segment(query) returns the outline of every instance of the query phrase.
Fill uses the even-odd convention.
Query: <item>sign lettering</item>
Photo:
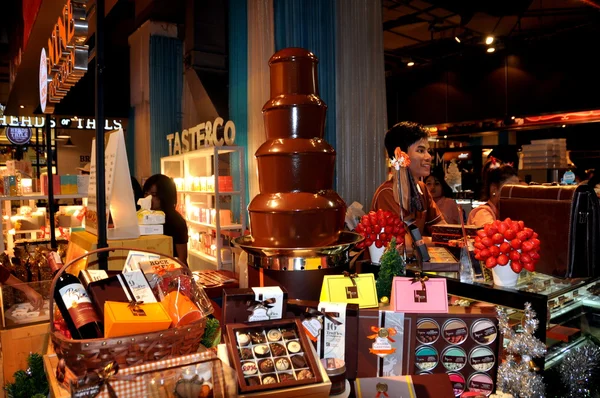
[[[219,117],[212,122],[208,121],[188,129],[184,129],[181,133],[177,132],[166,136],[169,148],[169,156],[185,153],[206,147],[217,146],[217,147],[225,145],[229,146],[234,145],[236,132],[234,122],[230,120],[225,123],[223,119]]]
[[[48,41],[47,68],[46,76],[40,69],[40,101],[45,95],[47,104],[42,103],[42,109],[52,113],[55,104],[59,103],[69,91],[87,71],[88,46],[83,44],[87,38],[88,24],[86,20],[86,7],[85,2],[73,0],[67,0],[60,17],[59,17]],[[41,63],[46,57],[45,51],[42,50]],[[47,82],[46,88],[43,80]]]
[[[43,128],[45,125],[45,117],[19,117],[2,115],[4,116],[0,116],[0,127],[28,127]],[[67,129],[68,128],[88,130],[95,130],[95,119],[79,118],[73,120],[70,118],[60,118],[56,119],[51,119],[51,128],[55,128],[57,125],[61,128]],[[123,127],[123,119],[105,119],[104,128],[108,131],[116,130]]]

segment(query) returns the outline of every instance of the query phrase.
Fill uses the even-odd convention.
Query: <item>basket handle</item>
[[[189,270],[188,266],[178,259],[166,254],[154,251],[136,248],[118,247],[106,247],[90,251],[73,259],[66,264],[65,263],[55,275],[50,286],[49,305],[50,330],[54,332],[54,293],[59,276],[69,267],[73,264],[85,258],[86,257],[94,254],[111,252],[119,250],[120,251],[130,251],[132,250],[140,252],[158,255],[162,257],[166,257],[173,260],[184,268]],[[86,267],[87,269],[87,262]]]

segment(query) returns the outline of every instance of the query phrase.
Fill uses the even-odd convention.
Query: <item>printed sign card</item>
[[[119,129],[110,134],[105,154],[105,183],[107,231],[107,239],[112,240],[139,238],[140,234],[136,212],[135,202],[129,170],[123,130]],[[86,213],[86,231],[98,235],[97,207],[96,186],[96,172],[97,160],[94,152],[97,144],[94,139],[92,146],[92,155],[90,169],[90,183],[88,191],[88,205]],[[109,215],[111,215],[114,227],[109,229],[108,224]],[[119,194],[113,195],[114,191]]]

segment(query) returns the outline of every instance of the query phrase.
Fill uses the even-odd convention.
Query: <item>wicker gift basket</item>
[[[54,319],[54,299],[53,295],[58,277],[72,265],[84,263],[86,268],[93,268],[100,260],[85,263],[86,257],[106,252],[111,260],[126,258],[122,256],[115,256],[113,251],[127,252],[131,250],[159,256],[163,259],[170,259],[183,267],[176,269],[186,275],[193,277],[188,267],[175,258],[154,251],[118,247],[120,248],[104,248],[91,251],[68,262],[57,272],[52,282],[50,290],[50,337],[57,355],[59,359],[63,359],[72,372],[79,376],[104,368],[108,364],[114,361],[122,368],[182,355],[198,352],[205,329],[207,316],[213,312],[213,308],[203,289],[196,284],[192,283],[192,289],[196,303],[204,316],[193,323],[156,332],[109,338],[87,339],[69,339],[63,333],[56,329]]]

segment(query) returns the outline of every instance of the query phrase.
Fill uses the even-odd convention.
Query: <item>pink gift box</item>
[[[394,277],[392,284],[391,300],[390,301],[392,310],[396,312],[413,313],[448,313],[448,300],[446,280],[443,278],[433,278],[423,282],[419,281],[413,282],[413,278],[403,277]]]

